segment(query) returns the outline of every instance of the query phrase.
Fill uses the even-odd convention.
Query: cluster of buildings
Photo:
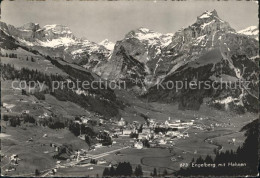
[[[16,105],[12,104],[3,103],[2,106],[3,108],[7,110],[7,112],[12,112],[11,109]]]
[[[93,124],[91,125],[104,124],[105,123],[104,119],[94,120],[90,118],[85,116],[80,116],[82,117],[78,117],[80,118],[76,120],[73,122],[80,124]]]
[[[115,140],[119,137],[126,137],[130,138],[130,141],[125,143],[137,149],[141,149],[145,147],[154,147],[166,145],[175,145],[176,138],[177,139],[185,138],[189,137],[188,129],[192,127],[195,128],[200,124],[195,124],[195,120],[185,121],[177,120],[173,120],[169,117],[167,120],[159,122],[148,118],[145,123],[140,123],[137,121],[133,121],[129,123],[123,118],[116,122],[114,121],[104,121],[103,119],[95,120],[93,124],[103,123],[108,122],[112,124],[110,131],[103,130],[102,132],[106,132],[108,136],[112,139],[112,144],[115,144],[119,141]],[[83,116],[78,119],[74,121],[80,124],[87,124],[92,123],[92,119],[84,116]],[[97,148],[102,147],[102,144],[96,142],[92,149],[96,149]]]
[[[119,137],[126,137],[131,138],[131,142],[126,143],[138,149],[142,149],[148,145],[152,147],[169,144],[173,145],[176,138],[184,138],[189,137],[189,133],[185,130],[194,125],[194,120],[188,121],[189,122],[184,122],[180,120],[171,120],[171,117],[164,122],[157,122],[153,119],[149,119],[144,123],[140,123],[136,121],[129,123],[125,120],[122,117],[118,122],[111,121],[112,126],[110,131],[103,130],[103,132],[106,132],[109,137],[113,140],[111,144],[116,144],[115,139]],[[93,120],[85,116],[81,116],[81,117],[73,122],[80,124],[87,124],[91,123],[95,125],[106,122],[102,119],[97,120]],[[92,150],[97,148],[102,147],[102,144],[98,143],[93,146]],[[148,144],[144,144],[145,140]],[[86,138],[82,136],[82,139]],[[98,136],[97,139],[98,141]]]
[[[17,154],[12,154],[9,159],[10,159],[10,165],[6,170],[5,168],[5,172],[9,172],[17,170],[16,169],[17,164],[18,166],[18,161],[20,160]],[[2,156],[1,154],[1,158],[2,160]]]
[[[118,136],[125,137],[130,137],[134,139],[133,147],[138,148],[136,149],[141,149],[147,145],[144,145],[144,140],[148,141],[150,147],[152,147],[169,144],[173,145],[176,138],[184,138],[189,137],[189,135],[187,131],[189,127],[193,126],[194,124],[194,120],[188,121],[189,122],[184,122],[180,120],[171,120],[171,118],[170,118],[164,122],[156,122],[155,120],[151,119],[147,119],[147,122],[146,122],[142,124],[136,121],[131,122],[133,123],[128,123],[122,118],[117,122],[117,126],[113,129],[112,137]]]

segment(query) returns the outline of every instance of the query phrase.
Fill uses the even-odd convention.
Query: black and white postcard
[[[1,54],[1,176],[14,177],[161,177],[239,177],[258,175],[259,131],[258,114],[259,102],[259,34],[258,1],[156,1],[131,1],[27,0],[3,0],[1,4],[0,39]]]

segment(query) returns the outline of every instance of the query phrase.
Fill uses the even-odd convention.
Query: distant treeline
[[[3,115],[3,119],[4,121],[8,121],[12,127],[20,126],[23,120],[23,123],[31,123],[35,124],[36,122],[35,118],[32,116],[25,114],[23,115],[22,115],[18,117],[19,116],[7,115]]]
[[[6,53],[5,55],[1,53],[0,52],[0,56],[3,57],[16,58],[18,58],[18,55],[14,53],[8,53],[10,54]],[[35,62],[36,60],[31,56],[30,58],[31,62]],[[27,55],[26,60],[29,61],[29,57]],[[20,57],[19,56],[19,58],[20,58]]]
[[[60,121],[59,118],[57,118],[51,117],[37,120],[32,116],[28,114],[23,114],[19,115],[3,115],[3,120],[7,122],[9,122],[10,126],[15,127],[20,126],[24,123],[31,123],[36,125],[47,126],[52,129],[62,129],[66,127],[67,126],[69,126],[70,122],[67,120]]]
[[[119,162],[116,168],[115,169],[112,165],[110,168],[105,168],[103,172],[103,177],[107,177],[110,176],[108,177],[119,176],[131,176],[133,175],[138,176],[142,176],[143,174],[142,168],[139,164],[136,168],[134,172],[133,172],[131,164],[128,162]]]
[[[100,132],[98,133],[94,131],[93,126],[92,124],[81,124],[74,122],[73,122],[69,125],[69,129],[75,136],[79,136],[80,134],[85,135],[85,139],[86,143],[90,146],[96,143],[100,143],[104,146],[107,146],[112,144],[112,140],[108,133],[104,132]]]
[[[137,165],[133,172],[133,170],[132,165],[128,162],[119,162],[116,168],[115,169],[112,165],[110,168],[105,168],[103,172],[103,177],[115,177],[130,176],[143,177],[143,172],[142,167],[141,165]],[[165,176],[169,175],[169,174],[166,169],[161,173],[157,173],[157,169],[155,167],[152,172],[151,171],[150,176],[157,177]]]
[[[107,146],[112,144],[112,140],[108,133],[106,132],[95,132],[94,129],[95,124],[92,122],[88,124],[81,124],[77,123],[72,119],[65,119],[61,117],[63,116],[59,116],[52,114],[51,116],[43,118],[36,119],[32,116],[28,114],[21,114],[19,115],[3,115],[3,120],[7,122],[9,122],[10,127],[18,127],[25,123],[30,123],[41,126],[48,127],[52,129],[61,129],[68,128],[76,137],[80,135],[85,135],[85,142],[90,146],[97,143],[101,143],[103,146]]]
[[[17,58],[17,54],[11,53],[8,54],[7,52],[4,57],[4,55],[0,55],[3,57],[16,58]]]

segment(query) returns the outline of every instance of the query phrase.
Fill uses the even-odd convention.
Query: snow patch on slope
[[[115,44],[112,42],[111,42],[107,39],[106,39],[102,41],[98,44],[104,46],[105,48],[111,51],[114,49]]]
[[[17,38],[18,41],[23,44],[29,46],[34,46],[36,44],[33,43],[20,38]]]
[[[206,26],[210,25],[210,24],[215,22],[215,20],[213,20],[207,23],[202,24],[201,27],[203,30]]]
[[[163,47],[169,45],[172,41],[173,34],[171,33],[163,34],[150,30],[146,28],[140,28],[136,30],[131,32],[127,35],[126,34],[126,38],[136,38],[142,41],[148,42],[149,45],[154,45],[159,43],[160,42],[162,46]]]
[[[205,35],[201,35],[203,36],[199,36],[196,40],[194,44],[195,46],[199,45],[202,40],[207,36]]]
[[[231,96],[229,96],[225,98],[218,100],[213,101],[213,103],[225,104],[226,105],[225,108],[226,108],[228,104],[232,102],[236,105],[240,106],[244,106],[243,101],[242,102],[244,94],[244,90],[240,90],[242,91],[238,98],[235,98]]]
[[[237,32],[239,33],[247,35],[258,35],[259,33],[258,27],[256,26],[251,26],[247,28],[239,31]]]
[[[45,25],[43,28],[43,30],[50,31],[56,34],[72,34],[72,33],[68,27],[60,25],[54,24],[50,25]]]
[[[84,50],[83,49],[80,49],[76,50],[70,53],[73,55],[80,54],[84,52]]]
[[[38,44],[39,44],[44,47],[52,47],[54,48],[62,45],[67,46],[72,45],[70,44],[75,44],[77,43],[74,39],[66,37],[62,37],[60,38],[51,40],[43,41],[37,40]]]
[[[253,37],[254,38],[257,40],[259,40],[259,30],[257,26],[251,26],[247,28],[242,30],[238,31],[239,34],[242,34]]]
[[[200,16],[198,17],[202,19],[205,18],[210,18],[208,17],[212,16],[212,12],[206,11]]]

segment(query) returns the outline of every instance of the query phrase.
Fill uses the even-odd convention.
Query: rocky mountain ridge
[[[27,46],[44,54],[53,57],[57,57],[69,62],[78,64],[83,66],[91,70],[96,67],[97,64],[102,61],[106,61],[110,55],[112,49],[107,49],[106,47],[82,38],[78,38],[74,36],[69,28],[65,26],[56,24],[50,25],[46,25],[43,27],[36,23],[29,23],[17,28],[11,25],[8,25],[1,21],[0,25],[3,32],[12,36],[23,45]]]
[[[212,88],[208,89],[183,89],[176,91],[176,86],[172,89],[159,89],[153,86],[145,96],[154,101],[178,102],[180,109],[199,109],[200,105],[204,102],[205,98],[210,98],[206,103],[224,109],[230,108],[242,111],[248,110],[253,111],[257,111],[257,106],[258,86],[257,77],[258,69],[257,62],[254,60],[259,58],[258,49],[258,43],[255,39],[236,32],[228,23],[219,18],[216,11],[206,12],[199,16],[194,24],[175,33],[172,42],[164,52],[164,56],[163,61],[169,61],[170,69],[166,76],[161,82],[164,86],[170,81],[201,81],[218,82],[227,81],[233,84],[241,80],[246,81],[250,81],[250,90],[243,88],[227,89],[216,89]]]
[[[125,35],[125,38],[113,44],[107,40],[102,41],[99,44],[75,37],[69,29],[70,28],[60,25],[47,25],[41,28],[38,24],[30,23],[18,28],[1,22],[1,28],[3,32],[12,36],[20,43],[28,47],[50,56],[59,58],[71,63],[80,65],[94,72],[102,78],[106,80],[125,81],[127,84],[127,90],[133,91],[138,95],[145,96],[154,101],[163,100],[169,102],[178,101],[181,108],[195,109],[192,104],[197,103],[198,108],[205,97],[211,97],[211,104],[215,103],[226,105],[232,103],[237,106],[245,106],[251,100],[255,101],[257,94],[257,84],[252,84],[252,90],[239,89],[234,92],[227,90],[206,91],[204,90],[194,92],[189,90],[177,92],[166,90],[159,90],[155,87],[161,83],[165,84],[172,79],[173,81],[187,79],[188,81],[197,80],[201,80],[220,81],[221,79],[228,80],[235,82],[239,80],[251,80],[257,83],[257,77],[258,69],[256,61],[259,57],[258,50],[258,41],[255,39],[258,34],[257,28],[249,27],[248,29],[237,32],[226,22],[220,18],[215,10],[202,13],[193,24],[180,30],[173,34],[162,34],[142,27],[131,31]],[[192,96],[199,97],[195,100]]]

